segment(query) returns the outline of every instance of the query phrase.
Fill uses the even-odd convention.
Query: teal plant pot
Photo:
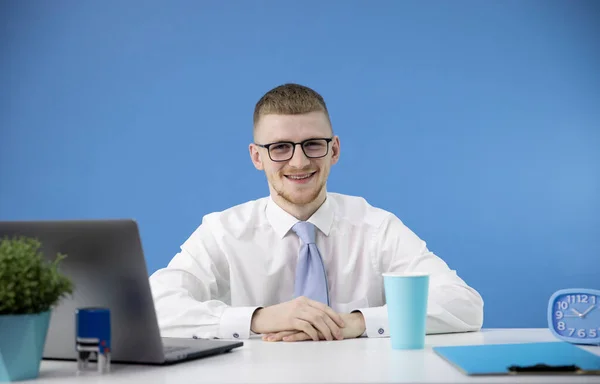
[[[48,329],[50,317],[50,311],[37,314],[19,315],[0,315],[0,382],[6,382],[33,379],[37,378],[39,374],[39,370],[42,357]]]

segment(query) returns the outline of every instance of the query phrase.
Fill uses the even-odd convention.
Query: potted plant
[[[40,249],[41,243],[36,239],[22,236],[0,238],[0,381],[12,381],[38,378],[52,307],[65,295],[72,293],[72,282],[58,271],[58,263],[66,256],[61,254],[52,262],[46,261]]]

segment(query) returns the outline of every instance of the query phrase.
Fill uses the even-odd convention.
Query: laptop
[[[162,338],[160,334],[138,227],[133,219],[113,220],[4,221],[0,221],[0,237],[20,235],[37,238],[42,244],[41,251],[47,260],[55,260],[57,252],[68,256],[59,263],[59,271],[70,278],[74,285],[73,294],[65,297],[53,308],[43,355],[43,359],[75,360],[75,312],[77,308],[92,307],[102,307],[110,309],[111,323],[111,362],[165,365],[223,353],[242,346],[244,342],[210,339]]]

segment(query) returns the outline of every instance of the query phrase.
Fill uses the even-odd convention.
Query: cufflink
[[[383,328],[379,328],[378,332],[380,335],[384,333],[384,329]]]
[[[234,333],[233,336],[235,338],[239,338],[239,334],[238,333]]]

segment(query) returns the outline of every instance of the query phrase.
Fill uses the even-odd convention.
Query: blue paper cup
[[[429,284],[429,275],[421,273],[383,273],[386,302],[388,315],[391,344],[393,349],[423,349],[425,344],[426,324]]]

